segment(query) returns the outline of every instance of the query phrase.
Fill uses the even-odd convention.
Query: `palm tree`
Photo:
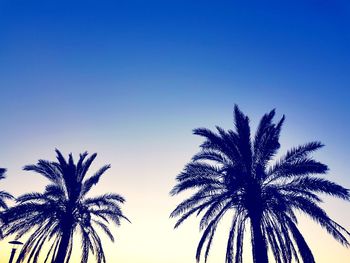
[[[194,133],[205,138],[200,150],[185,167],[183,171],[177,176],[177,183],[171,192],[172,196],[189,189],[195,189],[194,194],[179,204],[171,214],[171,218],[180,216],[176,224],[175,228],[193,214],[203,214],[200,221],[200,229],[204,231],[197,247],[196,260],[200,261],[203,247],[205,247],[204,257],[206,262],[218,223],[228,211],[232,211],[233,215],[227,241],[226,258],[227,263],[242,263],[243,242],[247,227],[250,227],[253,259],[255,263],[268,263],[268,248],[270,248],[276,263],[292,262],[293,258],[298,262],[302,261],[309,263],[315,262],[313,255],[303,236],[297,226],[296,211],[302,212],[310,217],[343,245],[349,246],[347,238],[350,233],[330,218],[327,214],[319,205],[321,201],[319,194],[329,195],[346,200],[350,199],[350,191],[337,184],[320,177],[316,177],[317,174],[325,174],[328,169],[326,165],[313,159],[309,155],[323,146],[320,142],[311,142],[291,149],[283,157],[271,164],[280,146],[279,137],[284,119],[284,115],[278,123],[273,123],[274,110],[262,117],[254,138],[251,138],[249,120],[235,104],[234,113],[235,130],[226,131],[216,126],[217,133],[205,128],[194,129]]]
[[[35,165],[26,165],[23,170],[36,172],[47,178],[51,183],[47,185],[44,193],[37,192],[25,194],[17,198],[17,204],[5,213],[6,225],[6,235],[16,234],[17,239],[30,231],[30,237],[25,243],[19,255],[17,262],[22,262],[27,258],[27,262],[37,262],[41,250],[44,244],[50,244],[45,262],[65,263],[69,261],[73,246],[73,237],[76,232],[80,235],[82,252],[81,262],[87,262],[90,250],[95,256],[97,262],[106,262],[101,240],[96,228],[102,230],[114,242],[114,237],[106,224],[110,222],[120,225],[120,219],[127,219],[122,212],[118,204],[125,201],[123,197],[117,194],[106,194],[92,198],[86,196],[90,189],[98,182],[100,178],[111,165],[106,165],[101,168],[92,176],[84,180],[91,165],[97,155],[96,153],[87,158],[88,152],[81,153],[78,162],[75,164],[71,153],[67,161],[56,148],[57,162],[41,160]]]
[[[13,199],[13,196],[10,194],[4,191],[0,191],[0,209],[6,210],[8,207],[6,203],[6,199]],[[4,179],[5,177],[6,169],[2,168],[0,168],[0,180]],[[3,234],[2,231],[2,226],[0,229],[0,236],[1,238]],[[2,214],[0,214],[1,220],[2,218]]]

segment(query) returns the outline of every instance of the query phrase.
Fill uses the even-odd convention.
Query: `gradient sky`
[[[282,152],[295,145],[314,140],[321,140],[326,146],[315,156],[330,166],[328,178],[350,188],[350,105],[350,2],[321,0],[285,1],[219,1],[166,0],[84,1],[64,0],[34,1],[0,0],[0,88],[1,92],[0,115],[1,127],[0,146],[0,166],[8,168],[7,179],[1,182],[1,187],[17,196],[30,191],[41,191],[47,182],[38,175],[20,170],[24,165],[34,163],[40,158],[53,160],[55,146],[65,153],[98,152],[98,157],[93,170],[106,163],[111,163],[112,167],[92,193],[118,192],[126,197],[125,213],[133,222],[114,229],[118,240],[114,245],[105,239],[107,261],[127,263],[195,263],[195,250],[199,239],[198,220],[192,219],[177,230],[172,229],[175,221],[167,217],[175,205],[187,195],[171,197],[167,194],[175,183],[175,177],[198,149],[201,139],[191,135],[192,128],[221,126],[232,129],[232,112],[235,102],[250,116],[252,127],[256,126],[262,114],[276,107],[278,116],[286,115],[286,122],[281,136]],[[318,262],[347,263],[350,257],[350,250],[344,248],[308,219],[302,219],[301,226]],[[350,204],[328,198],[323,206],[337,222],[350,229]],[[222,222],[208,263],[224,262],[227,225]],[[3,241],[0,245],[0,263],[6,263],[11,249]],[[250,251],[247,245],[245,262],[250,262]]]

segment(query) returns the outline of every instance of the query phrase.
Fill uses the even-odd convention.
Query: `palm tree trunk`
[[[63,232],[61,240],[59,246],[56,258],[55,259],[54,263],[64,263],[65,261],[66,256],[68,251],[69,242],[71,237],[71,233],[70,229],[65,229],[67,230]]]
[[[252,245],[253,259],[254,263],[268,263],[267,247],[266,242],[263,236],[261,228],[261,219],[253,218],[251,220],[252,240]]]

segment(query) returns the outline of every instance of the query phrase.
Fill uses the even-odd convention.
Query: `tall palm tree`
[[[6,199],[13,199],[13,196],[10,194],[4,191],[0,191],[0,209],[5,210],[9,207],[7,206],[6,202]],[[5,177],[6,169],[2,168],[0,168],[0,180],[4,179]],[[1,226],[0,231],[0,237],[4,236],[3,235],[2,230],[3,226]],[[0,219],[2,219],[2,213],[4,212],[1,212],[0,215]]]
[[[233,211],[226,249],[226,263],[242,263],[243,241],[247,228],[250,228],[253,259],[255,263],[268,263],[268,248],[270,248],[277,263],[291,262],[293,258],[298,262],[302,261],[309,263],[315,262],[313,255],[303,236],[297,226],[296,211],[302,212],[310,217],[343,245],[350,246],[347,238],[350,233],[330,218],[327,214],[319,205],[321,201],[319,194],[329,195],[346,200],[350,199],[349,190],[337,184],[315,175],[326,173],[328,169],[326,165],[313,159],[309,155],[323,146],[320,142],[311,142],[291,149],[282,157],[272,164],[275,155],[280,147],[279,136],[285,116],[275,124],[273,118],[275,114],[274,110],[263,116],[253,139],[250,134],[249,120],[235,104],[234,113],[235,130],[226,131],[216,126],[217,133],[205,128],[194,129],[194,133],[205,138],[200,150],[185,167],[183,171],[177,177],[177,183],[171,192],[172,196],[193,188],[196,192],[190,197],[179,204],[171,214],[171,218],[180,216],[176,224],[175,228],[193,214],[203,214],[200,221],[200,229],[204,231],[197,247],[196,260],[200,261],[203,246],[205,249],[204,256],[206,261],[218,223],[228,211]]]
[[[106,224],[110,222],[120,225],[120,219],[127,219],[121,211],[119,204],[125,201],[123,197],[117,194],[106,194],[92,198],[86,196],[93,185],[97,184],[101,176],[109,169],[111,165],[105,165],[90,177],[84,180],[89,169],[97,154],[96,153],[87,158],[88,152],[81,154],[76,164],[71,153],[67,161],[56,148],[57,162],[39,160],[37,164],[24,166],[24,170],[37,172],[47,178],[50,182],[43,193],[34,192],[23,195],[17,198],[17,205],[9,209],[5,214],[5,219],[7,220],[6,235],[16,234],[17,239],[30,231],[30,236],[23,246],[18,258],[17,262],[23,262],[26,258],[28,263],[37,262],[42,248],[46,243],[50,245],[45,262],[65,263],[69,261],[73,246],[73,237],[76,232],[80,235],[82,252],[81,262],[87,262],[90,250],[95,256],[97,262],[106,262],[101,240],[98,233],[97,228],[103,231],[114,242],[114,237]]]

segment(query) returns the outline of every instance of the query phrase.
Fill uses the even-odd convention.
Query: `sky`
[[[127,201],[122,210],[133,221],[115,229],[116,244],[104,239],[107,262],[140,263],[194,263],[196,246],[200,236],[198,218],[191,219],[178,229],[173,231],[175,220],[169,218],[169,214],[186,195],[171,197],[169,192],[175,183],[175,177],[198,150],[201,140],[192,134],[192,129],[200,127],[214,128],[218,125],[226,129],[233,129],[232,112],[235,103],[249,116],[254,129],[263,114],[276,107],[278,117],[287,115],[281,138],[281,154],[294,145],[320,139],[326,146],[314,156],[331,167],[326,177],[350,189],[350,173],[349,169],[350,141],[348,136],[350,127],[350,3],[346,1],[307,0],[299,1],[216,1],[172,0],[84,1],[66,0],[36,1],[0,0],[0,122],[0,166],[8,169],[7,178],[0,182],[0,187],[18,196],[31,191],[42,191],[47,181],[34,173],[22,171],[23,165],[35,163],[39,159],[55,160],[55,147],[67,155],[71,152],[76,155],[86,150],[90,153],[98,152],[92,171],[109,162],[112,167],[93,190],[91,195],[109,192],[121,193]],[[350,257],[350,250],[343,247],[307,218],[302,217],[300,225],[318,263],[334,262],[345,263]],[[350,230],[350,204],[342,201],[326,198],[323,206],[332,218]],[[228,222],[222,222],[208,263],[224,262],[226,237]],[[4,241],[0,242],[0,263],[7,263],[11,248]],[[245,248],[245,262],[251,262],[249,243]]]

